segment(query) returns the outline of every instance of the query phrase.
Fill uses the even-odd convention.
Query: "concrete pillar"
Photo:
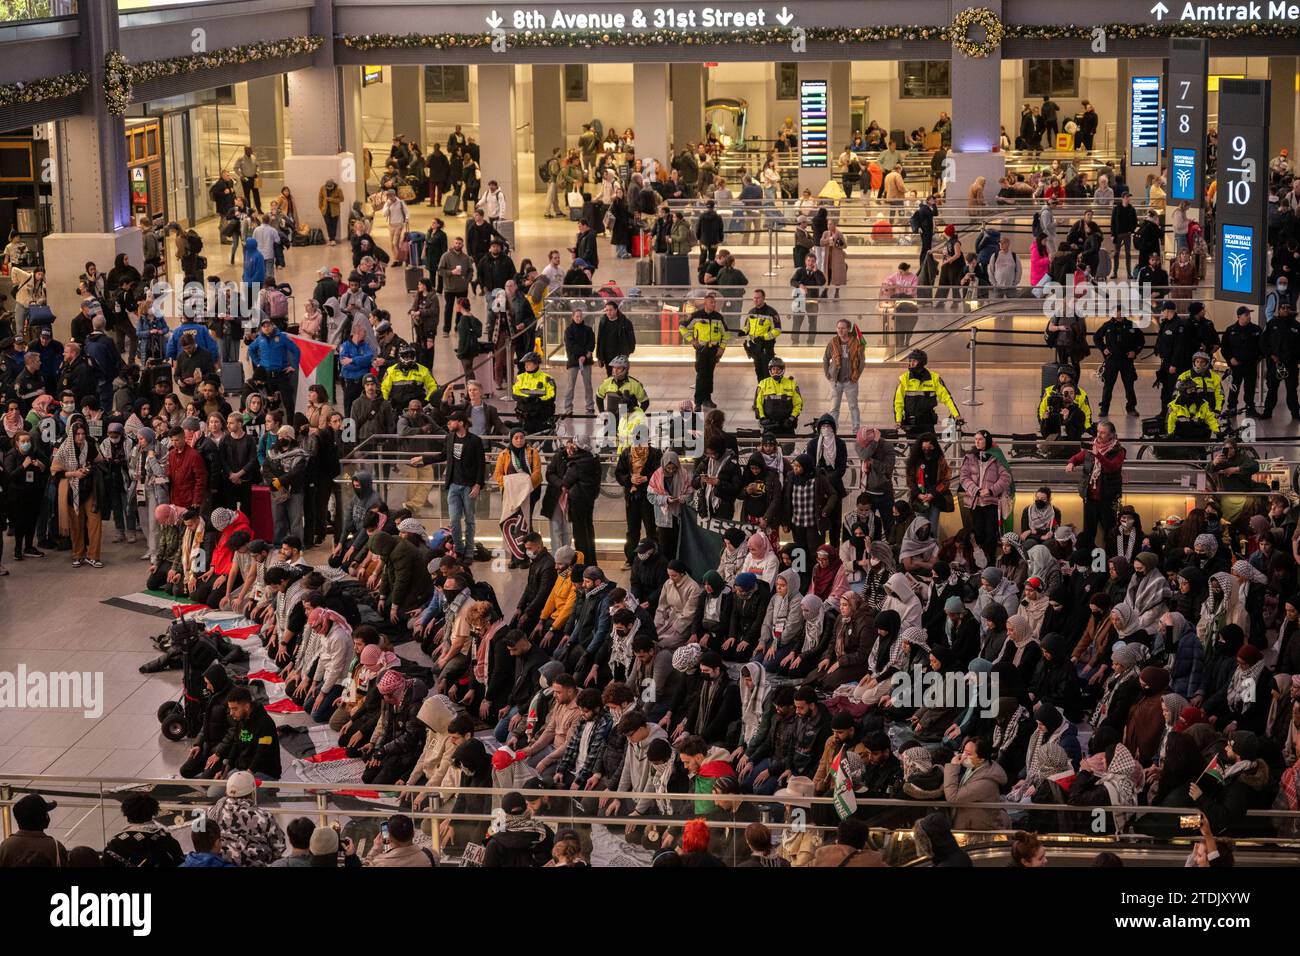
[[[550,158],[554,149],[559,148],[562,155],[566,144],[565,127],[564,65],[534,64],[531,68],[532,90],[532,123],[534,158],[534,167],[539,167]],[[533,172],[533,187],[535,192],[545,193],[549,186],[542,181],[535,168]]]
[[[361,78],[360,68],[355,66],[339,67],[341,140],[344,150],[360,158],[364,145],[364,137],[362,121]]]
[[[636,63],[633,67],[633,118],[636,141],[636,155],[642,162],[642,169],[646,169],[649,160],[656,158],[664,169],[668,168],[670,158],[669,143],[670,136],[669,121],[669,72],[667,64],[647,63]]]
[[[365,195],[357,156],[343,148],[343,118],[346,113],[340,91],[344,84],[339,70],[332,66],[315,66],[290,73],[287,124],[293,152],[284,161],[284,181],[298,199],[299,211],[311,225],[325,229],[315,198],[326,179],[333,179],[342,189],[345,199],[336,238],[346,237],[347,211],[353,201]]]
[[[980,176],[986,177],[986,196],[991,197],[997,193],[997,182],[1005,174],[1005,156],[998,150],[1001,121],[1001,85],[1002,63],[1000,48],[985,58],[968,57],[954,47],[951,61],[952,145],[950,155],[948,195],[951,200],[961,202],[965,200],[969,186]],[[1002,0],[952,0],[952,13],[954,17],[964,9],[976,6],[988,7],[997,17],[1002,15]]]
[[[829,152],[832,162],[842,149],[852,141],[851,94],[851,61],[835,61],[830,64],[830,101]]]
[[[697,144],[703,139],[704,105],[706,98],[706,70],[701,64],[675,63],[670,65],[672,112],[672,133],[671,140],[674,150],[679,151],[688,143]]]
[[[800,83],[812,80],[822,80],[827,83],[828,105],[827,132],[827,168],[799,168],[798,179],[799,193],[808,188],[815,197],[832,177],[834,172],[834,164],[837,153],[834,124],[835,108],[833,97],[832,63],[819,61],[806,63],[800,62],[798,69],[798,78]],[[795,110],[799,110],[799,105],[796,101]],[[802,145],[802,128],[800,134]]]
[[[400,65],[392,67],[392,82],[391,86],[393,129],[394,136],[404,134],[409,142],[419,143],[423,148],[425,140],[425,98],[424,67],[419,65]]]
[[[480,123],[481,176],[484,192],[489,181],[496,180],[505,194],[508,219],[518,218],[518,168],[515,143],[516,114],[515,105],[515,66],[509,65],[478,65],[477,70],[477,94],[480,116],[491,119]]]
[[[1297,127],[1296,123],[1297,103],[1300,97],[1295,96],[1296,84],[1297,58],[1293,56],[1268,57],[1268,77],[1271,82],[1274,93],[1270,100],[1270,116],[1268,154],[1270,158],[1277,155],[1281,148],[1287,148],[1290,153],[1295,153]]]

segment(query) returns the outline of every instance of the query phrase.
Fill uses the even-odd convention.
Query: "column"
[[[278,74],[251,80],[247,83],[249,142],[263,167],[267,169],[282,169],[285,152],[283,122],[283,76]],[[264,197],[275,196],[282,184],[273,177],[267,176],[261,193]]]
[[[312,225],[324,229],[325,224],[317,205],[319,190],[326,180],[334,180],[344,192],[344,203],[336,236],[326,238],[344,238],[346,234],[347,211],[353,201],[364,196],[364,187],[356,155],[342,148],[344,138],[342,118],[346,112],[341,95],[343,83],[339,69],[332,66],[315,66],[288,73],[289,97],[286,122],[293,153],[284,160],[284,180],[296,198],[300,215]],[[343,67],[344,71],[356,71],[357,67]]]
[[[391,87],[393,127],[394,136],[404,134],[409,142],[419,143],[423,148],[425,140],[425,96],[424,67],[419,65],[400,65],[392,67],[392,82]]]
[[[633,112],[637,159],[642,160],[642,169],[646,169],[649,160],[656,159],[666,171],[670,161],[669,141],[670,137],[669,118],[669,70],[667,64],[649,63],[636,63],[633,67]]]
[[[52,151],[54,163],[53,197],[58,230],[43,241],[50,306],[57,318],[70,321],[79,309],[76,283],[86,261],[94,261],[107,273],[118,253],[126,253],[133,264],[142,264],[142,231],[131,224],[124,119],[108,113],[103,97],[104,59],[107,51],[119,48],[116,4],[84,4],[80,5],[78,15],[85,69],[91,76],[90,90],[83,96],[86,107],[82,115],[57,122]]]
[[[801,195],[804,189],[810,190],[815,197],[832,177],[834,171],[833,166],[837,152],[834,127],[835,104],[833,98],[832,64],[828,62],[800,62],[798,68],[798,78],[800,82],[820,80],[827,82],[828,107],[827,128],[827,166],[823,168],[804,168],[801,164],[798,174],[798,188]],[[800,106],[796,100],[795,109],[797,112]],[[800,127],[800,140],[802,146],[802,131]],[[796,111],[796,124],[800,117]]]
[[[550,158],[554,149],[560,149],[562,155],[566,144],[565,129],[564,66],[535,64],[531,66],[532,84],[532,122],[534,157],[534,167],[540,167]],[[545,193],[548,187],[534,168],[533,187],[535,192]]]
[[[508,65],[478,65],[477,70],[477,94],[480,116],[491,120],[480,123],[481,174],[484,192],[489,181],[496,180],[505,194],[507,209],[506,218],[518,219],[518,185],[519,181],[515,143],[516,116],[515,105],[515,66]]]
[[[967,189],[978,176],[986,178],[986,196],[996,195],[996,183],[1005,174],[1005,156],[998,150],[1001,120],[1001,48],[986,57],[968,57],[953,47],[951,62],[952,146],[950,155],[955,165],[949,168],[954,180],[949,184],[954,200],[964,201]],[[952,0],[952,16],[970,7],[986,7],[1001,19],[1003,5],[1001,0]],[[977,41],[983,38],[972,36]]]
[[[704,104],[706,100],[706,70],[701,64],[673,63],[670,68],[672,111],[672,147],[679,152],[687,143],[696,144],[703,139],[704,113]]]
[[[1275,95],[1270,99],[1270,115],[1268,152],[1270,159],[1278,154],[1281,148],[1286,148],[1294,156],[1296,145],[1296,118],[1298,97],[1291,94],[1296,88],[1297,58],[1292,56],[1268,57],[1268,77]]]
[[[830,62],[830,82],[829,151],[832,161],[852,139],[851,98],[851,63],[847,61]]]

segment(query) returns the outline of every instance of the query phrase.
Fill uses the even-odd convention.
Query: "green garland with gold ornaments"
[[[1010,39],[1050,40],[1091,38],[1099,28],[1111,39],[1159,39],[1173,37],[1200,37],[1210,39],[1264,38],[1300,39],[1300,26],[1263,25],[1250,23],[1216,24],[1181,23],[1074,25],[1006,25],[986,8],[972,8],[961,13],[948,25],[903,25],[860,27],[802,27],[802,34],[810,43],[845,44],[897,41],[946,40],[966,56],[981,57],[990,55],[1000,42]],[[524,30],[506,32],[509,48],[590,49],[605,46],[643,48],[671,45],[714,47],[745,45],[788,45],[796,35],[792,26],[732,30],[659,30],[628,32]],[[492,33],[412,33],[408,34],[339,34],[335,39],[340,45],[361,52],[480,49],[492,45]],[[985,43],[969,40],[971,26],[984,27]],[[998,37],[990,47],[990,38]]]
[[[9,108],[62,98],[79,94],[90,86],[90,76],[83,72],[75,72],[50,77],[40,78],[26,82],[19,82],[0,85],[0,109]]]
[[[1004,26],[993,11],[984,7],[964,9],[954,17],[949,32],[953,47],[969,58],[985,58],[992,54],[1001,43],[1004,33]],[[972,29],[982,30],[985,37],[984,42],[977,42],[970,37]]]
[[[109,113],[120,115],[125,113],[132,100],[134,85],[148,81],[191,74],[214,69],[293,57],[317,51],[327,40],[321,35],[307,35],[254,43],[177,57],[130,64],[120,52],[113,51],[106,55],[103,91]]]

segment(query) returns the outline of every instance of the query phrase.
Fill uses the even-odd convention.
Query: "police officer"
[[[776,309],[767,304],[764,290],[756,289],[753,295],[753,305],[744,318],[742,325],[742,333],[746,338],[744,346],[746,352],[753,362],[757,382],[762,382],[766,377],[769,365],[775,353],[775,341],[781,333],[780,319]]]
[[[1044,437],[1059,433],[1065,434],[1069,437],[1091,430],[1092,418],[1087,393],[1076,384],[1073,367],[1063,365],[1059,367],[1057,383],[1044,389],[1038,409],[1040,432]]]
[[[1300,327],[1295,318],[1295,307],[1289,302],[1281,302],[1278,306],[1276,315],[1263,332],[1263,351],[1270,364],[1264,409],[1261,418],[1270,419],[1277,402],[1280,381],[1285,381],[1287,392],[1287,405],[1293,420],[1300,420],[1300,404],[1297,400],[1297,364],[1300,360]]]
[[[1228,363],[1231,382],[1227,399],[1227,410],[1230,415],[1236,413],[1239,393],[1244,387],[1246,412],[1253,416],[1258,414],[1255,403],[1259,363],[1262,356],[1261,340],[1262,330],[1252,320],[1252,310],[1246,306],[1240,306],[1236,313],[1236,322],[1225,330],[1221,338],[1221,354]]]
[[[1159,363],[1156,378],[1161,387],[1161,405],[1168,404],[1176,383],[1177,373],[1172,365],[1178,324],[1176,304],[1171,300],[1164,300],[1159,307],[1159,325],[1156,335],[1155,350]]]
[[[1175,385],[1179,376],[1193,368],[1194,357],[1199,351],[1211,356],[1219,347],[1219,336],[1213,324],[1205,315],[1204,303],[1191,302],[1186,316],[1176,321],[1173,327],[1171,350],[1166,367]]]
[[[516,412],[526,432],[534,434],[546,432],[554,419],[556,407],[556,388],[554,380],[549,374],[540,370],[541,356],[535,351],[525,355],[523,359],[524,370],[516,378],[512,391],[516,398]]]
[[[1131,416],[1138,416],[1135,388],[1136,374],[1135,359],[1145,345],[1145,335],[1125,314],[1123,309],[1117,309],[1115,315],[1101,326],[1094,335],[1094,345],[1103,355],[1102,366],[1103,391],[1100,403],[1099,414],[1101,418],[1107,418],[1114,386],[1117,378],[1122,381],[1126,396],[1126,411]]]
[[[715,293],[710,292],[705,295],[702,307],[692,312],[686,324],[679,329],[684,341],[691,343],[695,350],[695,371],[694,402],[696,412],[716,407],[712,399],[714,384],[714,372],[724,353],[730,334],[723,317],[717,310],[717,298]]]
[[[630,362],[627,355],[617,355],[611,361],[608,368],[610,374],[601,383],[596,392],[596,400],[600,408],[621,420],[625,408],[638,407],[643,411],[648,410],[649,404],[648,394],[640,381],[629,375]]]
[[[412,344],[405,343],[397,350],[397,362],[388,367],[381,384],[381,394],[399,414],[404,411],[410,401],[417,400],[424,404],[432,402],[439,385],[428,369],[417,362],[417,350]]]
[[[1166,436],[1201,441],[1217,436],[1219,429],[1219,420],[1212,406],[1213,398],[1199,387],[1195,380],[1182,377],[1177,383],[1174,399],[1169,403],[1166,419]]]
[[[1212,369],[1210,355],[1202,350],[1193,355],[1193,367],[1179,376],[1178,382],[1191,381],[1199,392],[1203,394],[1210,403],[1215,413],[1221,413],[1224,405],[1224,394],[1221,376]]]
[[[939,375],[926,368],[928,357],[924,350],[916,349],[909,354],[909,368],[900,377],[894,399],[894,412],[898,427],[905,430],[908,435],[914,437],[934,430],[938,420],[936,412],[939,404],[944,404],[959,426],[964,424],[951,395]]]
[[[785,375],[785,363],[780,357],[773,357],[768,364],[769,376],[761,381],[756,388],[753,406],[761,428],[766,432],[792,434],[795,430],[803,405],[800,389],[794,379]]]

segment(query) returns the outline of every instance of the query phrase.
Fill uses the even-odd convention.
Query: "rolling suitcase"
[[[243,390],[245,380],[244,368],[241,362],[222,362],[220,376],[223,389],[227,395],[234,395]]]
[[[507,247],[503,252],[508,252],[515,247],[515,222],[507,219],[499,219],[492,225],[498,234],[505,240]]]
[[[690,255],[659,254],[656,258],[656,284],[663,286],[687,286],[691,284]]]
[[[445,200],[443,206],[443,211],[445,215],[454,216],[459,214],[461,201],[459,194],[453,192],[449,192]]]
[[[649,258],[640,258],[636,260],[635,279],[636,285],[641,286],[650,286],[654,285],[654,261]]]
[[[423,269],[417,266],[408,266],[404,271],[406,293],[414,293],[418,291],[418,284],[421,279],[425,277],[425,273]]]

